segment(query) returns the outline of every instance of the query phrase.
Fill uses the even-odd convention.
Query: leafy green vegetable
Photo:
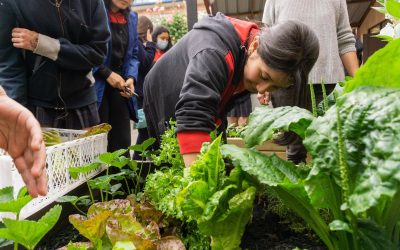
[[[0,229],[0,238],[8,239],[23,245],[28,249],[34,249],[35,247],[48,231],[55,225],[58,220],[62,209],[60,205],[56,205],[45,214],[39,221],[35,222],[36,221],[20,220],[21,221],[4,218],[3,220],[6,228]]]
[[[346,82],[345,86],[344,93],[350,92],[359,87],[364,86],[398,87],[400,86],[399,82],[400,76],[400,57],[395,55],[400,55],[400,39],[397,39],[390,42],[383,48],[377,51],[370,57],[368,59],[364,65],[358,69],[353,80]]]
[[[258,107],[250,116],[250,120],[247,129],[244,133],[245,142],[247,147],[251,147],[262,144],[265,141],[272,139],[275,133],[282,131],[293,131],[304,139],[304,134],[305,130],[314,119],[314,116],[309,111],[296,107],[281,107],[273,109],[268,107]]]
[[[17,217],[23,207],[32,200],[32,197],[27,194],[26,191],[26,187],[22,188],[19,192],[20,193],[16,200],[15,198],[14,200],[13,193],[13,187],[7,187],[0,189],[0,212],[11,212],[17,214]]]

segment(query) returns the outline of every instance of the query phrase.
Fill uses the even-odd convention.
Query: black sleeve
[[[151,68],[153,64],[154,57],[156,48],[154,43],[152,42],[147,42],[145,47],[143,44],[140,44],[139,47],[139,58],[140,64],[139,69],[140,67],[140,73],[146,75]]]
[[[224,55],[214,50],[203,50],[191,59],[187,68],[183,85],[176,108],[177,132],[186,131],[200,131],[209,132],[215,129],[215,120],[219,106],[221,95],[227,85],[228,77],[228,70]]]
[[[107,53],[107,43],[110,37],[110,33],[108,28],[106,12],[104,4],[102,0],[93,0],[96,4],[92,11],[92,25],[87,29],[90,29],[92,41],[82,44],[73,44],[68,39],[60,38],[60,50],[59,55],[56,61],[60,66],[73,70],[90,70],[94,67],[102,64]]]
[[[101,66],[100,65],[96,71],[95,70],[95,75],[103,79],[106,79],[111,75],[112,71],[112,70],[107,67],[108,66],[102,65]]]

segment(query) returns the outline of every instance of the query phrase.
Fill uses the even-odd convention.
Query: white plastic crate
[[[85,182],[102,171],[104,167],[101,167],[84,175],[82,173],[77,180],[72,179],[69,174],[68,168],[73,167],[80,167],[92,163],[101,154],[107,151],[107,133],[100,134],[78,139],[79,135],[83,134],[87,131],[81,130],[55,129],[50,130],[56,130],[60,133],[63,143],[52,146],[46,148],[46,168],[48,179],[48,196],[35,198],[21,210],[20,218],[23,219],[35,213]],[[3,150],[0,153],[0,169],[0,188],[12,185],[14,188],[14,195],[18,192],[21,187],[25,186],[22,179],[10,157],[6,155]],[[7,216],[6,214],[0,212],[0,218]],[[4,166],[5,165],[10,165],[10,167]]]

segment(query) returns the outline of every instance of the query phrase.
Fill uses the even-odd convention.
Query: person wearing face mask
[[[152,41],[157,44],[156,45],[156,51],[153,62],[157,62],[161,56],[165,54],[172,46],[171,38],[169,30],[166,27],[162,26],[157,26],[154,30],[152,34]]]
[[[159,146],[161,136],[167,128],[168,121],[172,118],[176,121],[176,132],[181,154],[187,167],[195,160],[200,151],[203,142],[211,141],[209,133],[217,128],[223,132],[226,127],[226,113],[232,101],[248,92],[261,93],[269,92],[279,89],[294,89],[300,95],[305,95],[307,91],[308,74],[319,56],[319,46],[318,39],[313,31],[301,22],[287,21],[261,30],[253,23],[236,19],[218,13],[213,17],[205,17],[194,25],[193,29],[187,34],[162,57],[155,64],[146,77],[144,85],[144,107],[149,135],[157,139],[156,147]]]

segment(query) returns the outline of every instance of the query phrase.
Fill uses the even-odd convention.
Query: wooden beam
[[[187,20],[188,30],[190,31],[193,27],[193,26],[197,21],[197,0],[186,0],[186,4]]]

